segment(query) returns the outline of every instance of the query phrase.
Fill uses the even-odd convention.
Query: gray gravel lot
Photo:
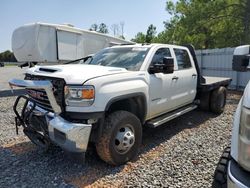
[[[19,88],[16,88],[16,90],[13,94],[9,86],[8,81],[13,78],[21,79],[24,78],[24,73],[27,68],[24,68],[22,69],[16,66],[7,66],[3,67],[0,67],[0,97],[16,96],[22,94],[23,94],[24,90]]]
[[[6,90],[10,90],[9,89],[8,81],[12,78],[22,78],[24,77],[23,74],[26,69],[26,68],[21,69],[20,67],[14,66],[7,66],[3,67],[0,67],[0,91]]]
[[[87,186],[92,187],[161,187],[211,187],[214,169],[224,148],[229,144],[233,114],[240,98],[240,94],[235,94],[229,93],[225,112],[219,116],[197,110],[189,113],[158,128],[154,129],[146,128],[144,131],[143,142],[138,159],[125,165],[118,167],[114,167],[106,164],[100,160],[91,145],[87,154],[85,164],[77,164],[67,158],[64,152],[59,148],[55,147],[47,153],[42,153],[30,142],[22,134],[15,136],[14,119],[14,115],[12,111],[12,107],[15,97],[0,97],[0,187],[83,187]]]

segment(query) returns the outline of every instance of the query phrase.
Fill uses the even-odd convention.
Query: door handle
[[[171,79],[174,80],[178,80],[178,77],[175,76]]]
[[[197,75],[198,74],[193,74],[192,77],[196,77]]]

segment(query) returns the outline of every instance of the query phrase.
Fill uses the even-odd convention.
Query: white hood
[[[44,66],[36,66],[27,70],[26,73],[34,75],[37,75],[51,77],[63,78],[66,82],[68,84],[82,84],[87,80],[97,77],[115,74],[124,73],[128,72],[125,68],[108,67],[96,65],[76,64],[72,64],[74,65],[64,65]]]

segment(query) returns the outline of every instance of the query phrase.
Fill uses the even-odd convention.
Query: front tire
[[[96,144],[97,152],[101,159],[110,164],[115,165],[120,165],[125,163],[133,159],[137,156],[141,144],[142,136],[142,129],[140,121],[135,115],[129,112],[125,111],[117,111],[110,114],[105,121],[103,131],[101,136]]]
[[[230,160],[231,159],[230,154],[230,147],[227,147],[223,152],[222,156],[221,156],[218,164],[217,165],[216,169],[214,173],[214,178],[212,186],[212,188],[227,188],[227,175],[228,163]]]

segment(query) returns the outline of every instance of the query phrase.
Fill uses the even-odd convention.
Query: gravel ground
[[[16,66],[6,66],[4,67],[0,67],[0,98],[3,97],[14,96],[14,94],[12,93],[8,83],[9,80],[13,78],[19,79],[23,79],[24,77],[24,73],[27,68],[25,68],[21,69],[20,67]],[[14,88],[19,90],[16,90],[15,94],[23,94],[24,90],[19,88]],[[1,108],[1,103],[0,106]]]
[[[25,68],[21,69],[20,67],[16,66],[6,66],[4,67],[0,67],[0,91],[3,90],[9,89],[8,80],[12,78],[21,78],[25,77],[23,75],[25,71],[28,68]]]
[[[239,94],[229,93],[225,112],[219,116],[197,110],[189,113],[158,128],[154,129],[146,128],[144,131],[143,142],[138,159],[125,165],[118,167],[114,167],[106,164],[99,159],[94,149],[90,146],[89,151],[86,156],[85,164],[77,164],[67,158],[64,152],[59,148],[55,147],[47,153],[42,153],[20,133],[17,137],[15,134],[14,121],[14,115],[12,111],[12,107],[15,97],[4,97],[0,98],[0,187],[83,187],[87,186],[92,187],[190,187],[210,187],[213,179],[213,173],[220,156],[223,150],[229,143],[231,133],[232,119],[238,102],[240,98]]]

